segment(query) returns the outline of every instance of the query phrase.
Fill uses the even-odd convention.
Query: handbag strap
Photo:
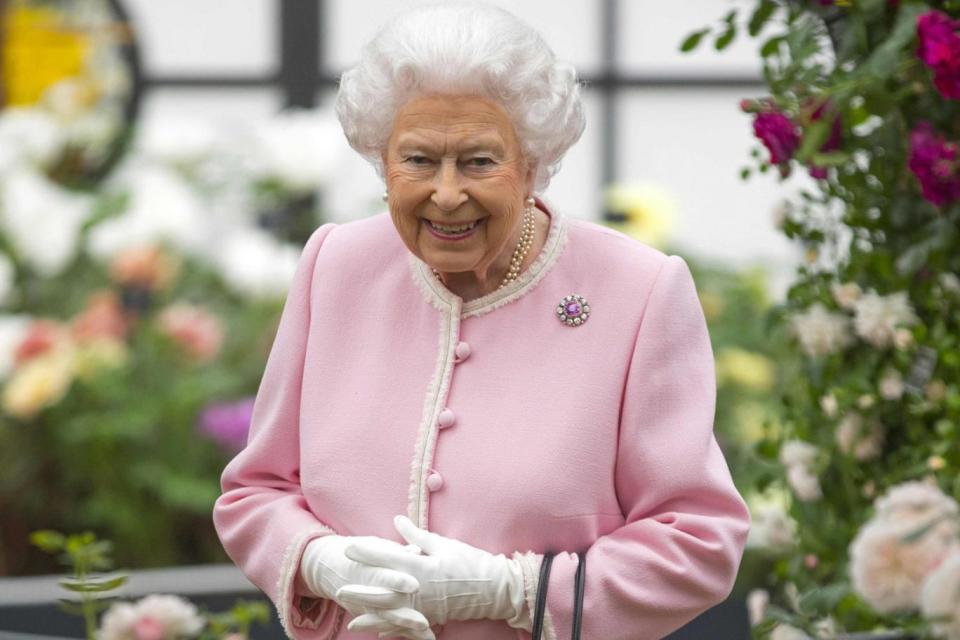
[[[552,562],[554,557],[554,552],[546,552],[541,563],[540,573],[534,613],[532,632],[532,640],[541,640],[545,608],[547,591]]]
[[[541,640],[546,604],[547,591],[552,564],[555,554],[547,551],[544,555],[541,565],[533,620],[532,635],[532,640]],[[582,620],[583,597],[584,593],[585,581],[586,552],[577,552],[578,564],[575,579],[575,587],[572,626],[572,640],[580,640],[580,632]]]
[[[572,621],[572,640],[579,640],[582,618],[583,601],[585,580],[586,552],[576,552],[579,560],[575,581],[575,586],[574,605]]]

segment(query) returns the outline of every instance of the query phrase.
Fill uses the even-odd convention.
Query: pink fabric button
[[[426,481],[427,487],[431,492],[439,491],[443,486],[444,483],[443,478],[439,473],[435,471],[431,471]]]
[[[444,408],[441,412],[438,417],[438,424],[440,428],[446,428],[451,426],[455,423],[456,419],[454,412],[448,408]]]
[[[470,356],[471,350],[470,346],[466,341],[461,341],[456,345],[455,352],[455,356],[456,362],[461,362],[466,359]]]

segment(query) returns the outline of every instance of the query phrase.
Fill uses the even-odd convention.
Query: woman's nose
[[[464,190],[457,164],[444,159],[441,163],[435,181],[435,185],[431,200],[443,211],[453,211],[466,201],[468,197]]]

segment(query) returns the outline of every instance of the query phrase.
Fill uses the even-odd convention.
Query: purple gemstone
[[[569,316],[576,316],[580,314],[581,310],[581,306],[579,302],[568,302],[565,307],[566,314]]]

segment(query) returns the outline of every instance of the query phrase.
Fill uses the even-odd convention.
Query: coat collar
[[[439,310],[459,309],[461,317],[479,316],[518,299],[533,289],[536,285],[551,269],[562,252],[567,240],[567,225],[562,214],[537,196],[537,205],[547,213],[550,219],[550,225],[545,242],[534,262],[512,282],[505,286],[476,299],[465,302],[457,295],[445,287],[433,273],[429,266],[413,254],[409,252],[409,263],[412,275],[425,300]]]

